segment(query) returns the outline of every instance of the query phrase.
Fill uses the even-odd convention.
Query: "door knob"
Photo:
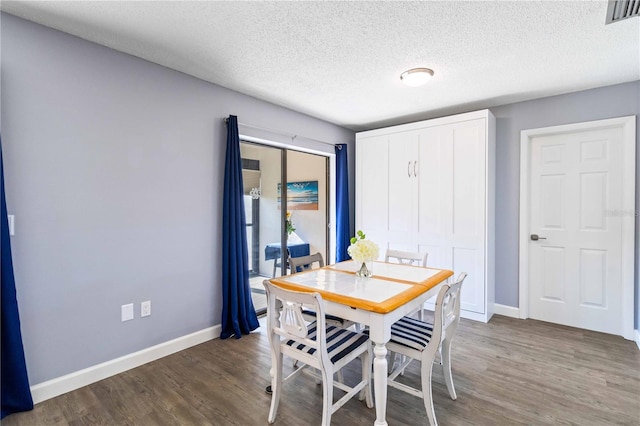
[[[530,239],[534,241],[536,241],[546,239],[546,237],[540,237],[536,234],[531,234]]]

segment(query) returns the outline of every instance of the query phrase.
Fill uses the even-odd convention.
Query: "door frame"
[[[275,140],[252,136],[246,133],[240,132],[239,137],[242,142],[242,140],[271,147],[302,152],[327,157],[329,160],[329,174],[327,208],[328,234],[327,243],[329,256],[327,260],[327,264],[335,262],[336,254],[336,213],[336,156],[335,152],[329,152],[318,149],[296,145],[286,142],[282,142]],[[330,144],[333,148],[336,145]]]
[[[521,131],[520,156],[520,190],[519,235],[519,317],[523,319],[529,318],[529,238],[530,224],[529,220],[530,204],[530,164],[531,142],[533,137],[617,127],[623,129],[622,188],[623,197],[621,217],[622,221],[622,269],[621,273],[622,281],[622,336],[626,339],[633,340],[634,320],[634,307],[635,229],[635,207],[636,184],[635,180],[636,156],[636,116],[627,116],[617,118],[532,129]]]

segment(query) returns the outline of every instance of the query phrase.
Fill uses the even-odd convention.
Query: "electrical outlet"
[[[141,317],[151,316],[151,301],[143,301],[145,302],[141,302]]]
[[[134,307],[133,303],[129,303],[131,304],[122,305],[121,308],[121,320],[122,322],[127,321],[134,319]]]

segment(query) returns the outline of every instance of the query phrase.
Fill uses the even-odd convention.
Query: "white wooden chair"
[[[427,266],[428,253],[413,252],[387,249],[385,255],[385,262],[399,263],[402,264],[415,265],[425,267]],[[423,308],[420,308],[418,312],[419,318],[420,320],[424,320],[424,315]]]
[[[360,394],[360,401],[364,398],[369,409],[373,406],[370,383],[371,377],[371,346],[369,338],[365,335],[342,328],[326,324],[325,319],[324,303],[320,294],[296,292],[283,289],[265,281],[267,300],[267,318],[268,334],[272,355],[271,383],[272,397],[268,420],[269,424],[275,422],[283,385],[306,369],[312,375],[319,376],[306,367],[311,367],[319,370],[323,386],[323,399],[322,426],[330,425],[332,414],[354,396]],[[361,381],[352,387],[333,380],[334,373],[358,357],[361,359],[362,371]],[[283,355],[296,359],[302,364],[283,379]],[[317,320],[309,324],[302,318],[302,305],[312,305],[317,313]],[[334,386],[346,392],[337,402],[333,403],[333,390]],[[276,302],[281,301],[281,310]]]
[[[422,266],[425,267],[427,266],[428,253],[413,252],[387,249],[385,255],[385,262],[395,261],[397,263]]]
[[[289,267],[292,274],[306,270],[314,269],[314,265],[314,264],[318,264],[315,267],[320,268],[324,266],[324,261],[321,253],[318,252],[310,255],[298,257],[288,257]]]
[[[437,425],[433,404],[431,382],[432,368],[436,355],[441,347],[441,363],[443,367],[445,382],[450,395],[454,401],[457,397],[452,379],[451,364],[451,343],[458,325],[460,316],[460,290],[467,273],[461,273],[454,284],[445,284],[437,296],[433,324],[409,317],[404,317],[391,326],[391,339],[386,345],[388,350],[405,356],[406,360],[394,368],[388,378],[388,385],[423,399],[429,422],[433,426]],[[421,364],[421,390],[415,389],[395,380],[413,359],[419,360]]]

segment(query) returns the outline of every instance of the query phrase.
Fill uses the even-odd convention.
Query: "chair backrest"
[[[443,341],[447,334],[453,334],[457,327],[460,317],[460,292],[462,284],[468,273],[462,272],[459,275],[455,283],[444,285],[437,296],[434,314],[434,327],[432,339]]]
[[[396,250],[387,249],[385,256],[385,262],[392,260],[402,264],[417,265],[421,266],[426,267],[427,263],[428,253],[413,252]]]
[[[291,269],[291,273],[294,273],[310,269],[319,268],[324,266],[324,261],[321,253],[310,254],[312,255],[296,257],[289,257],[289,265]],[[314,266],[314,262],[318,264],[318,266]]]
[[[293,340],[316,349],[318,357],[322,363],[328,362],[328,356],[326,338],[326,326],[324,305],[321,294],[291,291],[272,284],[269,280],[264,280],[263,284],[266,290],[267,304],[267,325],[269,333],[269,338],[272,344],[280,344],[276,340],[276,334],[286,341]],[[315,329],[309,329],[309,324],[304,320],[302,312],[304,305],[312,307],[317,312]],[[312,330],[317,338],[312,340],[308,337]]]

